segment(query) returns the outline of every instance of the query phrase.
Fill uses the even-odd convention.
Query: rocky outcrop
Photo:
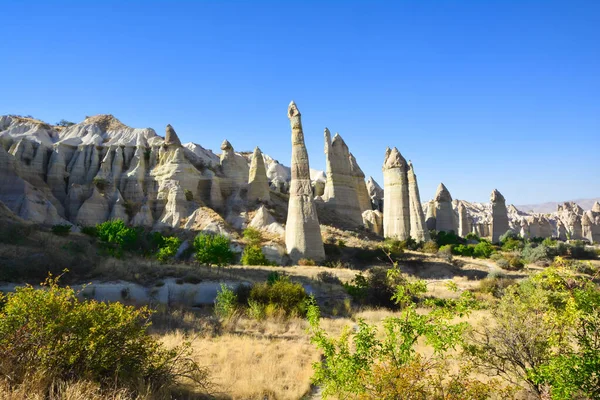
[[[182,145],[175,131],[171,125],[167,123],[166,130],[166,131],[164,143],[165,145],[170,146],[182,147]]]
[[[463,202],[459,201],[458,208],[458,235],[463,238],[467,236],[467,234],[471,231],[468,217],[468,213],[466,208]]]
[[[426,216],[425,221],[427,230],[429,231],[436,230],[436,222],[435,211],[436,209],[434,200],[432,200],[427,203],[426,212]]]
[[[436,226],[435,230],[439,232],[443,231],[448,232],[457,232],[457,226],[452,204],[452,198],[448,190],[443,183],[439,183],[434,201],[435,211],[435,218]]]
[[[581,219],[582,235],[583,239],[586,239],[589,243],[593,243],[594,242],[593,231],[593,224],[588,214],[589,213],[584,213]]]
[[[76,222],[78,225],[85,226],[94,226],[107,220],[109,215],[109,203],[96,187],[92,191],[92,195],[82,204],[77,213]]]
[[[358,226],[362,225],[362,213],[357,193],[357,183],[356,178],[353,174],[349,150],[342,137],[337,133],[331,141],[329,131],[326,127],[324,135],[325,136],[326,172],[326,182],[323,197],[324,202],[335,209],[337,213],[346,218],[349,223]]]
[[[273,216],[269,212],[263,204],[257,211],[248,226],[259,230],[279,236],[285,236],[285,228],[275,220]]]
[[[425,223],[425,218],[421,203],[417,179],[412,163],[409,160],[407,175],[409,194],[410,216],[410,236],[417,241],[429,241],[430,236]]]
[[[301,119],[301,114],[292,100],[288,108],[288,112],[292,133],[291,181],[285,237],[287,251],[291,258],[295,262],[302,258],[312,259],[316,261],[322,261],[325,257],[324,248],[316,209],[313,201],[308,154],[305,147]]]
[[[361,212],[372,210],[371,200],[369,194],[365,180],[365,174],[359,166],[355,158],[351,152],[350,154],[350,158],[351,174],[354,178],[355,184],[355,189],[357,194],[359,205]]]
[[[505,199],[502,195],[498,190],[494,189],[492,193],[490,198],[492,209],[492,224],[491,229],[492,239],[492,243],[498,243],[500,237],[509,230],[509,225],[507,208],[505,203]]]
[[[234,152],[233,146],[226,140],[224,140],[221,146],[222,153],[220,159],[221,168],[224,176],[220,183],[221,190],[224,197],[228,197],[233,194],[237,194],[243,188],[245,188],[248,182],[249,174],[249,167],[244,157]]]
[[[382,236],[384,235],[383,228],[383,213],[378,210],[367,210],[362,213],[364,223],[366,228],[370,231],[378,235]]]
[[[252,202],[257,201],[266,202],[270,202],[270,192],[269,185],[262,153],[260,149],[256,147],[253,154],[249,174],[247,201]]]
[[[372,209],[375,209],[381,211],[383,210],[383,203],[384,191],[376,181],[370,176],[366,183],[367,189],[372,205]]]
[[[384,236],[401,240],[405,240],[410,237],[410,203],[407,174],[408,170],[407,162],[396,148],[390,150],[389,147],[386,151],[383,167],[384,183],[384,217],[383,221],[384,227]]]

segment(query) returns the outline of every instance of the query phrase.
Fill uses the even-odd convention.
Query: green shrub
[[[454,231],[447,232],[443,231],[437,233],[435,240],[438,246],[451,245],[455,244],[459,244],[461,240],[455,233]]]
[[[472,232],[469,232],[465,237],[466,240],[472,240],[480,242],[479,241],[481,240],[478,235]]]
[[[322,271],[317,274],[317,280],[324,283],[335,284],[341,284],[341,282],[339,278],[334,274],[328,271]]]
[[[215,301],[215,305],[214,309],[217,316],[221,318],[230,318],[235,312],[237,308],[238,303],[238,299],[236,293],[225,284],[222,283],[220,286],[220,290],[217,294]]]
[[[269,306],[288,316],[305,316],[306,306],[305,302],[308,297],[302,284],[291,282],[288,276],[281,276],[272,283],[268,282],[258,283],[253,286],[250,292],[249,300],[266,307]]]
[[[553,238],[545,238],[542,242],[542,244],[548,247],[552,247],[557,246],[558,241],[551,239]]]
[[[552,258],[552,254],[551,249],[546,246],[542,244],[537,245],[533,243],[528,243],[522,250],[521,254],[524,260],[528,263],[535,263],[544,260],[549,260]]]
[[[438,252],[438,246],[435,242],[430,240],[430,241],[425,242],[423,245],[422,250],[424,253],[435,254]]]
[[[159,261],[164,262],[171,258],[175,256],[182,242],[179,238],[171,236],[167,237],[163,237],[162,244],[160,244],[157,252],[156,257]]]
[[[507,270],[510,268],[509,260],[503,257],[496,260],[496,265],[501,268]]]
[[[473,250],[473,256],[477,258],[489,258],[494,252],[494,248],[492,244],[487,241],[486,241],[481,240],[477,245],[476,244]]]
[[[588,250],[584,242],[582,241],[574,241],[570,247],[569,252],[572,258],[577,259],[583,260],[588,259],[596,259],[596,252],[592,249]]]
[[[518,234],[514,231],[509,229],[508,231],[507,231],[499,237],[499,242],[502,244],[506,242],[506,241],[510,239],[519,241],[521,239]]]
[[[96,237],[97,235],[97,230],[95,226],[85,226],[80,228],[82,233],[92,237]]]
[[[460,244],[462,245],[453,246],[452,249],[452,253],[456,255],[460,255],[466,257],[473,257],[474,251],[474,247],[476,246],[470,245],[466,245]]]
[[[495,276],[491,276],[491,275],[481,280],[479,284],[478,291],[490,294],[497,298],[500,298],[504,295],[505,289],[515,284],[516,284],[516,280],[505,276],[500,274]]]
[[[452,260],[452,251],[453,245],[449,244],[440,247],[437,254],[439,258],[440,257],[449,262]]]
[[[231,264],[234,258],[234,254],[230,248],[230,239],[222,235],[205,234],[201,232],[194,240],[195,258],[200,264],[215,265],[220,267]]]
[[[524,242],[518,239],[510,238],[508,238],[501,242],[502,243],[502,247],[501,247],[503,251],[511,251],[520,250],[525,246]]]
[[[94,179],[93,177],[92,183],[99,189],[97,190],[103,191],[108,187],[109,183],[106,179],[96,177]]]
[[[379,267],[373,267],[367,271],[366,276],[359,272],[350,283],[343,283],[343,287],[353,300],[363,305],[378,307],[397,308],[397,304],[392,298],[396,291],[397,285],[404,285],[406,282],[405,278],[391,270]]]
[[[53,225],[51,229],[53,234],[60,236],[68,236],[71,230],[72,225],[66,224],[56,224],[58,225]]]
[[[132,251],[138,248],[141,234],[141,228],[128,228],[122,220],[110,220],[96,226],[96,237],[103,242],[105,250],[110,254],[117,257],[121,257],[124,251]]]
[[[259,245],[261,244],[263,240],[262,233],[257,229],[251,227],[247,227],[243,232],[243,236],[247,243],[251,245]]]
[[[175,385],[177,377],[183,374],[200,377],[201,370],[187,357],[189,345],[167,351],[157,339],[147,333],[151,311],[145,307],[137,309],[119,302],[111,303],[91,301],[79,301],[73,289],[58,287],[58,279],[48,278],[39,290],[29,286],[17,288],[16,292],[8,294],[0,311],[0,379],[5,379],[16,385],[33,378],[42,380],[49,385],[57,381],[83,380],[96,382],[105,388],[121,387],[134,392],[139,388],[148,387],[157,390]]]
[[[266,258],[261,249],[260,245],[247,245],[244,249],[242,254],[241,261],[242,265],[272,265],[272,263]]]

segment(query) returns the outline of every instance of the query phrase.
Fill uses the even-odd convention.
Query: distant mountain
[[[526,212],[546,213],[550,213],[556,211],[558,205],[563,203],[567,201],[571,201],[581,206],[585,210],[590,210],[595,202],[598,201],[600,202],[600,197],[595,198],[585,199],[568,200],[559,202],[549,202],[537,204],[519,205],[514,206],[519,210]]]

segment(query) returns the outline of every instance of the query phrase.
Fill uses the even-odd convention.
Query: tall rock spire
[[[417,241],[426,241],[430,239],[429,233],[426,228],[424,215],[421,203],[416,174],[414,173],[414,169],[412,164],[409,160],[407,176],[409,195],[410,217],[410,236]]]
[[[288,105],[288,112],[292,133],[291,137],[292,142],[291,179],[285,237],[287,251],[291,258],[295,262],[302,258],[308,258],[319,262],[325,258],[324,248],[316,208],[313,201],[308,154],[305,146],[300,113],[293,101]]]
[[[180,147],[182,146],[180,140],[177,135],[173,127],[169,124],[166,126],[165,145],[171,145],[175,146]]]
[[[457,226],[452,205],[452,198],[448,190],[442,182],[438,187],[434,201],[435,201],[435,210],[436,230],[439,232],[443,231],[448,232],[452,231],[456,233],[457,229]]]
[[[326,176],[326,181],[323,199],[329,205],[333,206],[336,212],[346,218],[348,222],[357,226],[363,225],[362,212],[358,199],[356,178],[353,174],[353,168],[348,147],[340,135],[336,133],[331,143],[329,140],[329,132],[326,128],[325,133],[325,148],[327,165]]]
[[[490,200],[492,207],[492,225],[491,227],[492,243],[498,243],[500,236],[507,232],[509,229],[509,224],[507,210],[505,203],[505,199],[501,193],[497,190],[495,188],[491,194]]]
[[[383,168],[384,182],[384,216],[383,221],[385,237],[393,237],[399,240],[406,240],[410,235],[410,205],[407,173],[408,167],[405,159],[395,147],[392,151],[388,148],[386,152]]]
[[[266,170],[262,153],[260,149],[256,147],[253,154],[250,167],[248,193],[247,197],[248,201],[255,201],[270,202],[270,197],[269,184],[267,179]]]
[[[467,210],[463,202],[459,200],[458,207],[458,218],[459,216],[458,225],[458,236],[465,238],[470,231],[469,227],[469,223]]]
[[[368,189],[365,181],[365,177],[364,173],[358,164],[355,158],[351,152],[348,158],[350,158],[351,172],[354,178],[356,191],[361,212],[362,213],[365,211],[372,210],[372,207]]]

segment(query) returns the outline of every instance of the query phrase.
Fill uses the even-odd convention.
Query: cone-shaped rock
[[[260,149],[256,147],[253,154],[249,174],[249,184],[247,197],[248,201],[255,201],[270,202],[270,195],[268,179],[266,174],[266,170],[262,153]]]
[[[439,232],[443,231],[448,232],[452,231],[457,232],[457,226],[452,205],[452,198],[448,190],[442,182],[438,187],[434,201],[435,201],[435,210],[436,230]]]
[[[349,150],[346,144],[340,135],[337,133],[331,142],[329,140],[329,131],[325,128],[325,146],[327,166],[326,173],[326,183],[323,198],[326,203],[334,207],[337,213],[347,218],[347,221],[357,226],[362,225],[362,213],[356,189],[356,180],[353,174]]]
[[[301,120],[301,114],[292,100],[288,108],[288,112],[292,133],[291,137],[292,142],[291,179],[285,237],[287,251],[291,258],[295,262],[302,258],[306,258],[321,262],[325,257],[324,248],[316,208],[313,201],[308,154],[305,146]]]
[[[170,145],[181,147],[182,146],[180,140],[172,126],[169,123],[166,127],[165,141],[165,145],[171,146]]]
[[[426,226],[428,231],[436,230],[436,221],[435,212],[436,210],[435,201],[432,200],[427,203],[426,222]]]
[[[582,233],[582,237],[587,240],[591,243],[593,243],[593,232],[592,227],[593,225],[588,213],[584,213],[581,219]]]
[[[597,200],[592,207],[592,211],[595,212],[600,213],[600,204]]]
[[[458,225],[458,236],[465,238],[470,231],[467,210],[463,202],[459,200],[458,207],[458,218],[459,216]]]
[[[509,224],[506,205],[505,204],[505,200],[501,193],[498,190],[494,189],[491,195],[490,199],[492,207],[492,225],[491,229],[492,239],[492,243],[498,243],[500,236],[507,232],[509,229]]]
[[[363,171],[359,166],[355,158],[351,152],[349,157],[350,157],[351,172],[354,177],[356,191],[361,212],[372,210],[371,200],[369,194],[365,180],[365,176]]]
[[[367,188],[373,209],[379,210],[383,210],[383,202],[384,192],[378,183],[374,180],[372,176],[370,176],[366,183]]]
[[[410,235],[410,204],[407,173],[408,167],[405,159],[396,148],[392,150],[387,149],[383,166],[384,184],[384,216],[383,221],[385,237],[392,237],[401,240],[406,240]]]
[[[414,169],[412,163],[408,161],[408,169],[407,176],[409,193],[410,215],[410,236],[417,241],[426,241],[430,239],[429,233],[426,228],[424,215],[421,203],[416,174],[414,173]]]

